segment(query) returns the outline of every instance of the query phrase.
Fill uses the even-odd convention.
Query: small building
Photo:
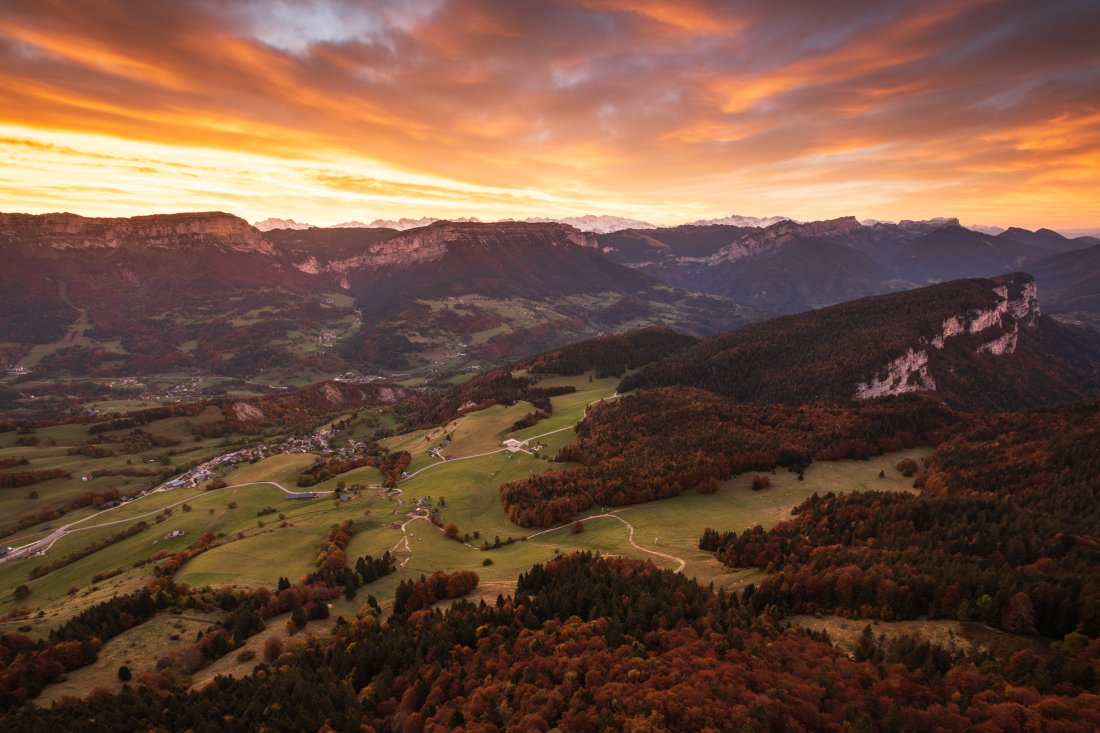
[[[169,533],[166,537],[166,539],[178,538],[184,535],[185,531],[181,529],[177,529]]]
[[[527,443],[526,441],[521,441],[511,438],[504,441],[502,445],[507,451],[516,452],[522,450],[526,447]]]

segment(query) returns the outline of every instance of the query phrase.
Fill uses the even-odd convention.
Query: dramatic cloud
[[[1100,173],[1100,5],[1093,1],[965,0],[910,2],[742,2],[583,0],[538,3],[480,0],[371,1],[325,0],[122,2],[118,0],[6,0],[0,24],[0,209],[113,214],[224,208],[253,219],[276,215],[325,223],[354,218],[433,215],[517,216],[610,213],[666,222],[734,213],[782,214],[809,219],[849,214],[885,219],[954,214],[974,223],[1092,227]]]

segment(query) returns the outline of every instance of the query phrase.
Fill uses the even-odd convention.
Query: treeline
[[[147,529],[150,525],[144,521],[139,521],[123,530],[103,538],[81,549],[68,554],[46,564],[37,566],[30,571],[29,575],[30,579],[36,579],[67,565],[71,564],[111,545],[139,534]]]
[[[138,453],[156,448],[171,447],[181,444],[179,440],[163,435],[148,432],[139,428],[135,428],[128,433],[120,436],[105,436],[104,442],[121,444],[123,453]]]
[[[158,611],[181,602],[187,590],[170,582],[165,583],[155,582],[137,592],[113,598],[86,609],[50,632],[46,640],[35,640],[19,634],[0,634],[0,711],[6,710],[38,695],[45,686],[56,680],[63,674],[94,662],[102,643],[151,618]]]
[[[60,506],[48,505],[40,508],[33,513],[21,515],[15,525],[10,531],[14,531],[57,519],[72,511],[89,506],[97,508],[107,503],[119,501],[122,495],[118,489],[110,489],[100,492],[90,491],[82,492],[65,504]]]
[[[59,468],[54,469],[30,470],[23,471],[0,473],[0,488],[17,488],[31,485],[45,481],[61,478],[71,478],[71,473]]]
[[[201,413],[205,406],[201,403],[178,403],[178,404],[148,408],[122,413],[115,413],[110,419],[90,425],[88,429],[89,436],[117,430],[130,429],[161,420],[176,417],[194,417]]]
[[[484,409],[495,404],[512,405],[519,401],[528,401],[538,409],[548,413],[552,412],[550,397],[576,392],[574,386],[538,387],[533,379],[526,377],[514,377],[510,370],[502,369],[488,372],[440,394],[411,399],[398,407],[395,413],[411,426],[439,425],[450,421],[461,413]]]
[[[888,619],[928,617],[978,621],[1013,632],[1060,638],[1075,631],[1100,637],[1100,584],[1095,571],[1100,558],[1100,427],[1100,405],[1091,404],[974,418],[956,425],[928,460],[928,472],[917,479],[927,487],[922,497],[872,492],[810,498],[797,509],[797,517],[766,532],[758,527],[738,534],[707,531],[699,546],[716,552],[730,566],[761,566],[773,573],[753,594],[753,608],[775,605],[792,612],[822,612]]]
[[[321,569],[334,569],[346,567],[347,563],[345,552],[351,538],[357,534],[358,528],[354,520],[348,519],[331,526],[322,542],[318,545],[315,561],[316,566]]]
[[[322,564],[317,571],[307,575],[303,582],[304,586],[320,584],[330,588],[342,588],[345,596],[349,600],[354,598],[359,588],[396,571],[395,561],[387,550],[380,559],[369,555],[358,558],[353,566],[345,565],[337,566],[330,564]],[[291,586],[288,581],[282,577],[279,582],[280,589]]]
[[[717,482],[747,471],[768,471],[781,466],[799,473],[814,460],[862,459],[888,451],[935,442],[944,428],[956,419],[953,413],[930,399],[913,396],[863,402],[795,406],[738,403],[705,391],[680,388],[649,390],[595,407],[577,428],[577,442],[562,449],[554,460],[581,463],[583,467],[537,474],[501,486],[501,500],[511,520],[524,527],[544,527],[563,522],[596,504],[618,506],[679,495],[690,490],[712,491]]]
[[[428,607],[441,600],[458,598],[469,594],[479,584],[479,576],[473,571],[459,571],[449,574],[437,570],[429,578],[421,575],[419,579],[402,581],[396,589],[393,610],[394,615],[400,617]]]
[[[117,596],[87,608],[39,640],[19,634],[0,634],[0,713],[33,698],[63,674],[95,662],[102,644],[170,608],[225,612],[225,616],[197,638],[196,642],[176,652],[173,656],[137,678],[137,683],[162,692],[187,689],[192,673],[243,644],[246,639],[265,628],[265,621],[288,612],[291,631],[302,628],[310,619],[328,618],[328,603],[343,592],[350,600],[358,588],[394,571],[394,561],[387,552],[381,558],[359,557],[353,567],[325,568],[305,576],[297,586],[281,578],[275,592],[265,588],[242,592],[227,587],[216,591],[206,588],[192,589],[169,578],[154,580],[141,590],[122,596]]]
[[[400,480],[402,474],[411,462],[412,456],[406,451],[391,452],[385,451],[375,455],[360,455],[347,458],[336,456],[316,462],[301,473],[297,480],[297,487],[310,487],[318,483],[358,468],[367,467],[377,468],[383,475],[383,485],[388,488],[394,488]]]
[[[624,559],[611,561],[585,554],[563,557],[535,567],[521,579],[514,598],[498,597],[495,604],[459,602],[447,609],[337,625],[335,639],[311,642],[278,658],[278,666],[258,665],[256,675],[236,679],[221,677],[201,691],[157,696],[139,688],[42,709],[23,709],[3,721],[9,728],[35,733],[77,725],[89,731],[144,729],[245,731],[258,729],[413,731],[567,730],[864,731],[944,731],[1056,729],[1076,733],[1100,727],[1100,695],[1068,681],[1045,693],[1033,686],[1037,672],[1025,655],[1005,663],[990,659],[971,660],[909,639],[880,647],[873,639],[861,644],[857,660],[831,647],[826,638],[776,626],[768,616],[754,616],[730,595],[708,591],[682,576]],[[1072,644],[1061,653],[1076,662],[1097,662],[1100,643]]]
[[[539,374],[578,375],[594,369],[597,377],[619,377],[629,369],[634,369],[655,361],[699,342],[698,338],[662,328],[652,327],[624,334],[611,334],[584,341],[524,360],[515,365],[515,369],[527,369],[532,373]]]

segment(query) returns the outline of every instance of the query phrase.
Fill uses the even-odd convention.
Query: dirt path
[[[270,485],[279,489],[285,493],[294,495],[299,494],[313,493],[318,495],[333,494],[333,490],[323,491],[318,491],[309,489],[299,490],[291,490],[274,481],[254,481],[223,487],[229,489],[240,488],[255,485]]]
[[[628,542],[637,550],[678,563],[678,567],[674,572],[681,573],[686,566],[686,559],[640,546],[634,541],[635,527],[613,511],[600,514],[589,516],[576,521],[586,522],[604,518],[612,518],[617,520],[629,529]],[[547,529],[528,535],[525,539],[533,539],[546,534],[568,528],[573,523],[570,523]]]

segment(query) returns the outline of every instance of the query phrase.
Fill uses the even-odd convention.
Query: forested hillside
[[[714,491],[718,482],[748,471],[769,471],[780,466],[799,473],[814,460],[861,459],[883,452],[933,442],[939,431],[955,419],[953,413],[932,400],[914,396],[858,403],[819,403],[797,406],[743,403],[700,390],[681,388],[650,389],[594,408],[577,428],[577,442],[562,449],[555,460],[581,463],[582,467],[536,474],[501,487],[501,499],[510,518],[520,526],[552,526],[596,505],[619,506],[679,495],[690,490]]]
[[[921,497],[870,492],[815,498],[799,508],[797,517],[767,532],[759,528],[723,534],[707,532],[702,544],[732,566],[760,566],[772,572],[752,597],[753,609],[774,605],[792,612],[833,612],[888,619],[926,617],[975,620],[1013,632],[1059,638],[1076,631],[1094,638],[1100,634],[1100,536],[1100,481],[1100,404],[1092,404],[968,418],[947,429],[947,436],[923,466],[898,466],[914,474]]]
[[[678,385],[697,387],[743,400],[793,403],[915,391],[933,391],[956,408],[972,410],[1011,409],[1094,396],[1100,389],[1100,339],[1094,333],[1040,316],[1033,278],[1023,273],[1000,278],[960,280],[905,292],[865,298],[806,313],[769,320],[706,339],[624,378],[621,391],[647,386]]]
[[[333,641],[309,641],[258,667],[255,675],[237,680],[222,678],[201,692],[157,694],[140,688],[45,710],[25,709],[6,718],[9,728],[35,733],[77,724],[86,731],[114,731],[136,727],[156,729],[425,731],[638,730],[760,731],[781,730],[848,731],[1004,730],[1007,725],[1089,731],[1100,725],[1100,699],[1085,679],[1068,679],[1048,691],[1040,668],[962,657],[911,638],[868,651],[858,662],[803,632],[781,631],[768,616],[753,617],[729,595],[713,593],[680,576],[633,561],[574,555],[536,566],[520,578],[515,596],[480,605],[459,603],[446,612],[422,611],[380,622],[372,617],[341,625]],[[1099,651],[1095,643],[1061,653],[1066,668],[1087,669]]]

